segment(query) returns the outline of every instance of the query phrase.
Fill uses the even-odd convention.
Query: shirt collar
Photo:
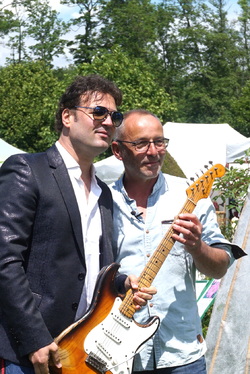
[[[81,172],[80,166],[78,163],[68,151],[57,141],[56,143],[55,143],[58,150],[62,157],[66,167],[69,172],[73,174],[76,179],[80,179],[82,173]],[[95,180],[95,168],[93,164],[91,168],[91,173],[92,179],[94,178]]]
[[[155,194],[161,187],[163,182],[167,184],[167,182],[166,182],[162,172],[160,172],[156,182],[150,195],[151,196]],[[126,173],[123,173],[123,175],[118,179],[117,183],[119,187],[123,194],[124,195],[128,198],[129,198],[125,189],[123,182],[124,175]]]

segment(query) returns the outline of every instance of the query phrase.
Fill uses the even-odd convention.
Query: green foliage
[[[2,1],[0,1],[0,35],[6,35],[11,31],[17,26],[17,23],[14,16],[13,12],[11,10],[4,8],[6,7],[2,5]]]
[[[241,89],[241,94],[236,97],[232,95],[230,102],[231,109],[232,121],[231,125],[237,130],[247,137],[250,137],[250,126],[249,122],[250,116],[250,107],[249,103],[250,91],[250,80],[248,80],[245,86]]]
[[[217,200],[221,199],[223,205],[227,210],[231,210],[237,212],[236,216],[239,216],[244,205],[247,194],[248,188],[250,184],[250,149],[245,153],[245,157],[242,159],[237,159],[233,162],[237,165],[235,166],[231,166],[226,169],[225,175],[221,178],[216,179],[214,183],[214,189],[218,191],[220,193],[213,199]],[[232,240],[236,225],[236,222],[233,220],[227,220],[225,224],[221,227],[222,233],[230,240]]]
[[[102,40],[103,46],[106,50],[110,51],[115,45],[119,45],[123,51],[133,58],[141,57],[144,58],[148,53],[149,45],[156,40],[156,7],[148,0],[137,0],[123,1],[111,0],[109,1],[103,1],[104,5],[103,9],[100,15],[100,18],[102,22],[102,26],[100,32],[100,39]]]
[[[240,213],[244,204],[247,194],[248,187],[250,183],[250,148],[245,154],[245,159],[236,159],[233,163],[240,166],[238,167],[232,166],[226,169],[225,175],[221,178],[216,179],[214,183],[214,188],[220,192],[219,196],[215,197],[221,199],[223,204],[226,205],[227,209],[235,209],[239,213]],[[242,165],[245,167],[240,167]]]
[[[53,76],[53,72],[42,62],[32,62],[8,66],[1,69],[0,80],[0,136],[6,141],[22,150],[31,152],[42,150],[50,146],[57,137],[53,131],[54,116],[61,86]]]
[[[76,64],[86,63],[90,63],[95,55],[101,47],[101,40],[97,37],[98,33],[97,31],[100,26],[100,15],[102,8],[102,1],[84,0],[62,0],[61,3],[71,6],[79,6],[79,16],[69,21],[69,26],[77,27],[80,32],[76,34],[75,39],[68,42],[68,46]]]
[[[49,0],[13,0],[11,4],[15,11],[15,17],[12,15],[12,26],[11,30],[13,34],[9,39],[7,45],[12,49],[12,53],[8,60],[11,63],[40,59],[52,66],[52,61],[54,56],[58,56],[64,54],[64,47],[67,41],[62,39],[62,35],[64,35],[68,29],[65,23],[58,19],[58,13],[49,6]],[[26,38],[29,38],[29,46],[27,46],[25,42]]]
[[[115,82],[122,91],[123,93],[123,103],[121,109],[124,112],[133,108],[144,108],[156,114],[162,122],[174,119],[176,111],[176,105],[172,103],[169,94],[160,85],[155,82],[154,75],[150,68],[143,59],[129,57],[126,53],[122,52],[120,46],[112,49],[111,53],[106,53],[101,56],[97,56],[93,61],[92,64],[82,64],[79,68],[79,73],[83,75],[93,73],[99,74]]]
[[[66,40],[61,39],[61,36],[66,33],[67,29],[66,24],[58,19],[58,13],[49,6],[48,0],[26,0],[22,2],[22,4],[28,13],[27,34],[35,40],[35,43],[28,48],[32,51],[34,57],[43,61],[49,64],[52,64],[53,58],[54,56],[58,56],[64,54],[64,48],[66,44]]]

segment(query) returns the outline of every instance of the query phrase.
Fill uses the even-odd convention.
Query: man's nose
[[[154,155],[158,153],[157,149],[154,143],[155,142],[150,142],[148,148],[147,153],[152,154]]]
[[[111,114],[108,114],[107,116],[102,123],[104,125],[109,126],[113,126],[113,123],[111,119]]]

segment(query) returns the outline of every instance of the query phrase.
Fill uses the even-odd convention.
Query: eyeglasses
[[[91,114],[93,115],[93,119],[97,121],[103,122],[108,116],[109,115],[110,115],[112,122],[115,127],[119,127],[121,124],[123,120],[123,115],[121,112],[117,111],[109,111],[106,107],[100,106],[93,107],[79,106],[75,106],[76,109],[81,108],[88,109],[92,109],[93,111]],[[81,111],[84,113],[89,116],[87,112]]]
[[[146,140],[138,141],[129,141],[115,140],[119,143],[126,143],[130,144],[134,147],[137,152],[147,152],[149,148],[151,143],[154,143],[154,145],[157,150],[161,150],[166,149],[169,143],[169,139],[165,138],[160,138],[162,139],[159,139],[151,141]]]

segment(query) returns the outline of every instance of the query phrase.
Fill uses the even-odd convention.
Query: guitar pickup
[[[105,329],[104,330],[104,334],[110,338],[111,339],[118,344],[122,343],[121,342],[121,338],[120,340],[116,335],[112,334],[109,330]]]

